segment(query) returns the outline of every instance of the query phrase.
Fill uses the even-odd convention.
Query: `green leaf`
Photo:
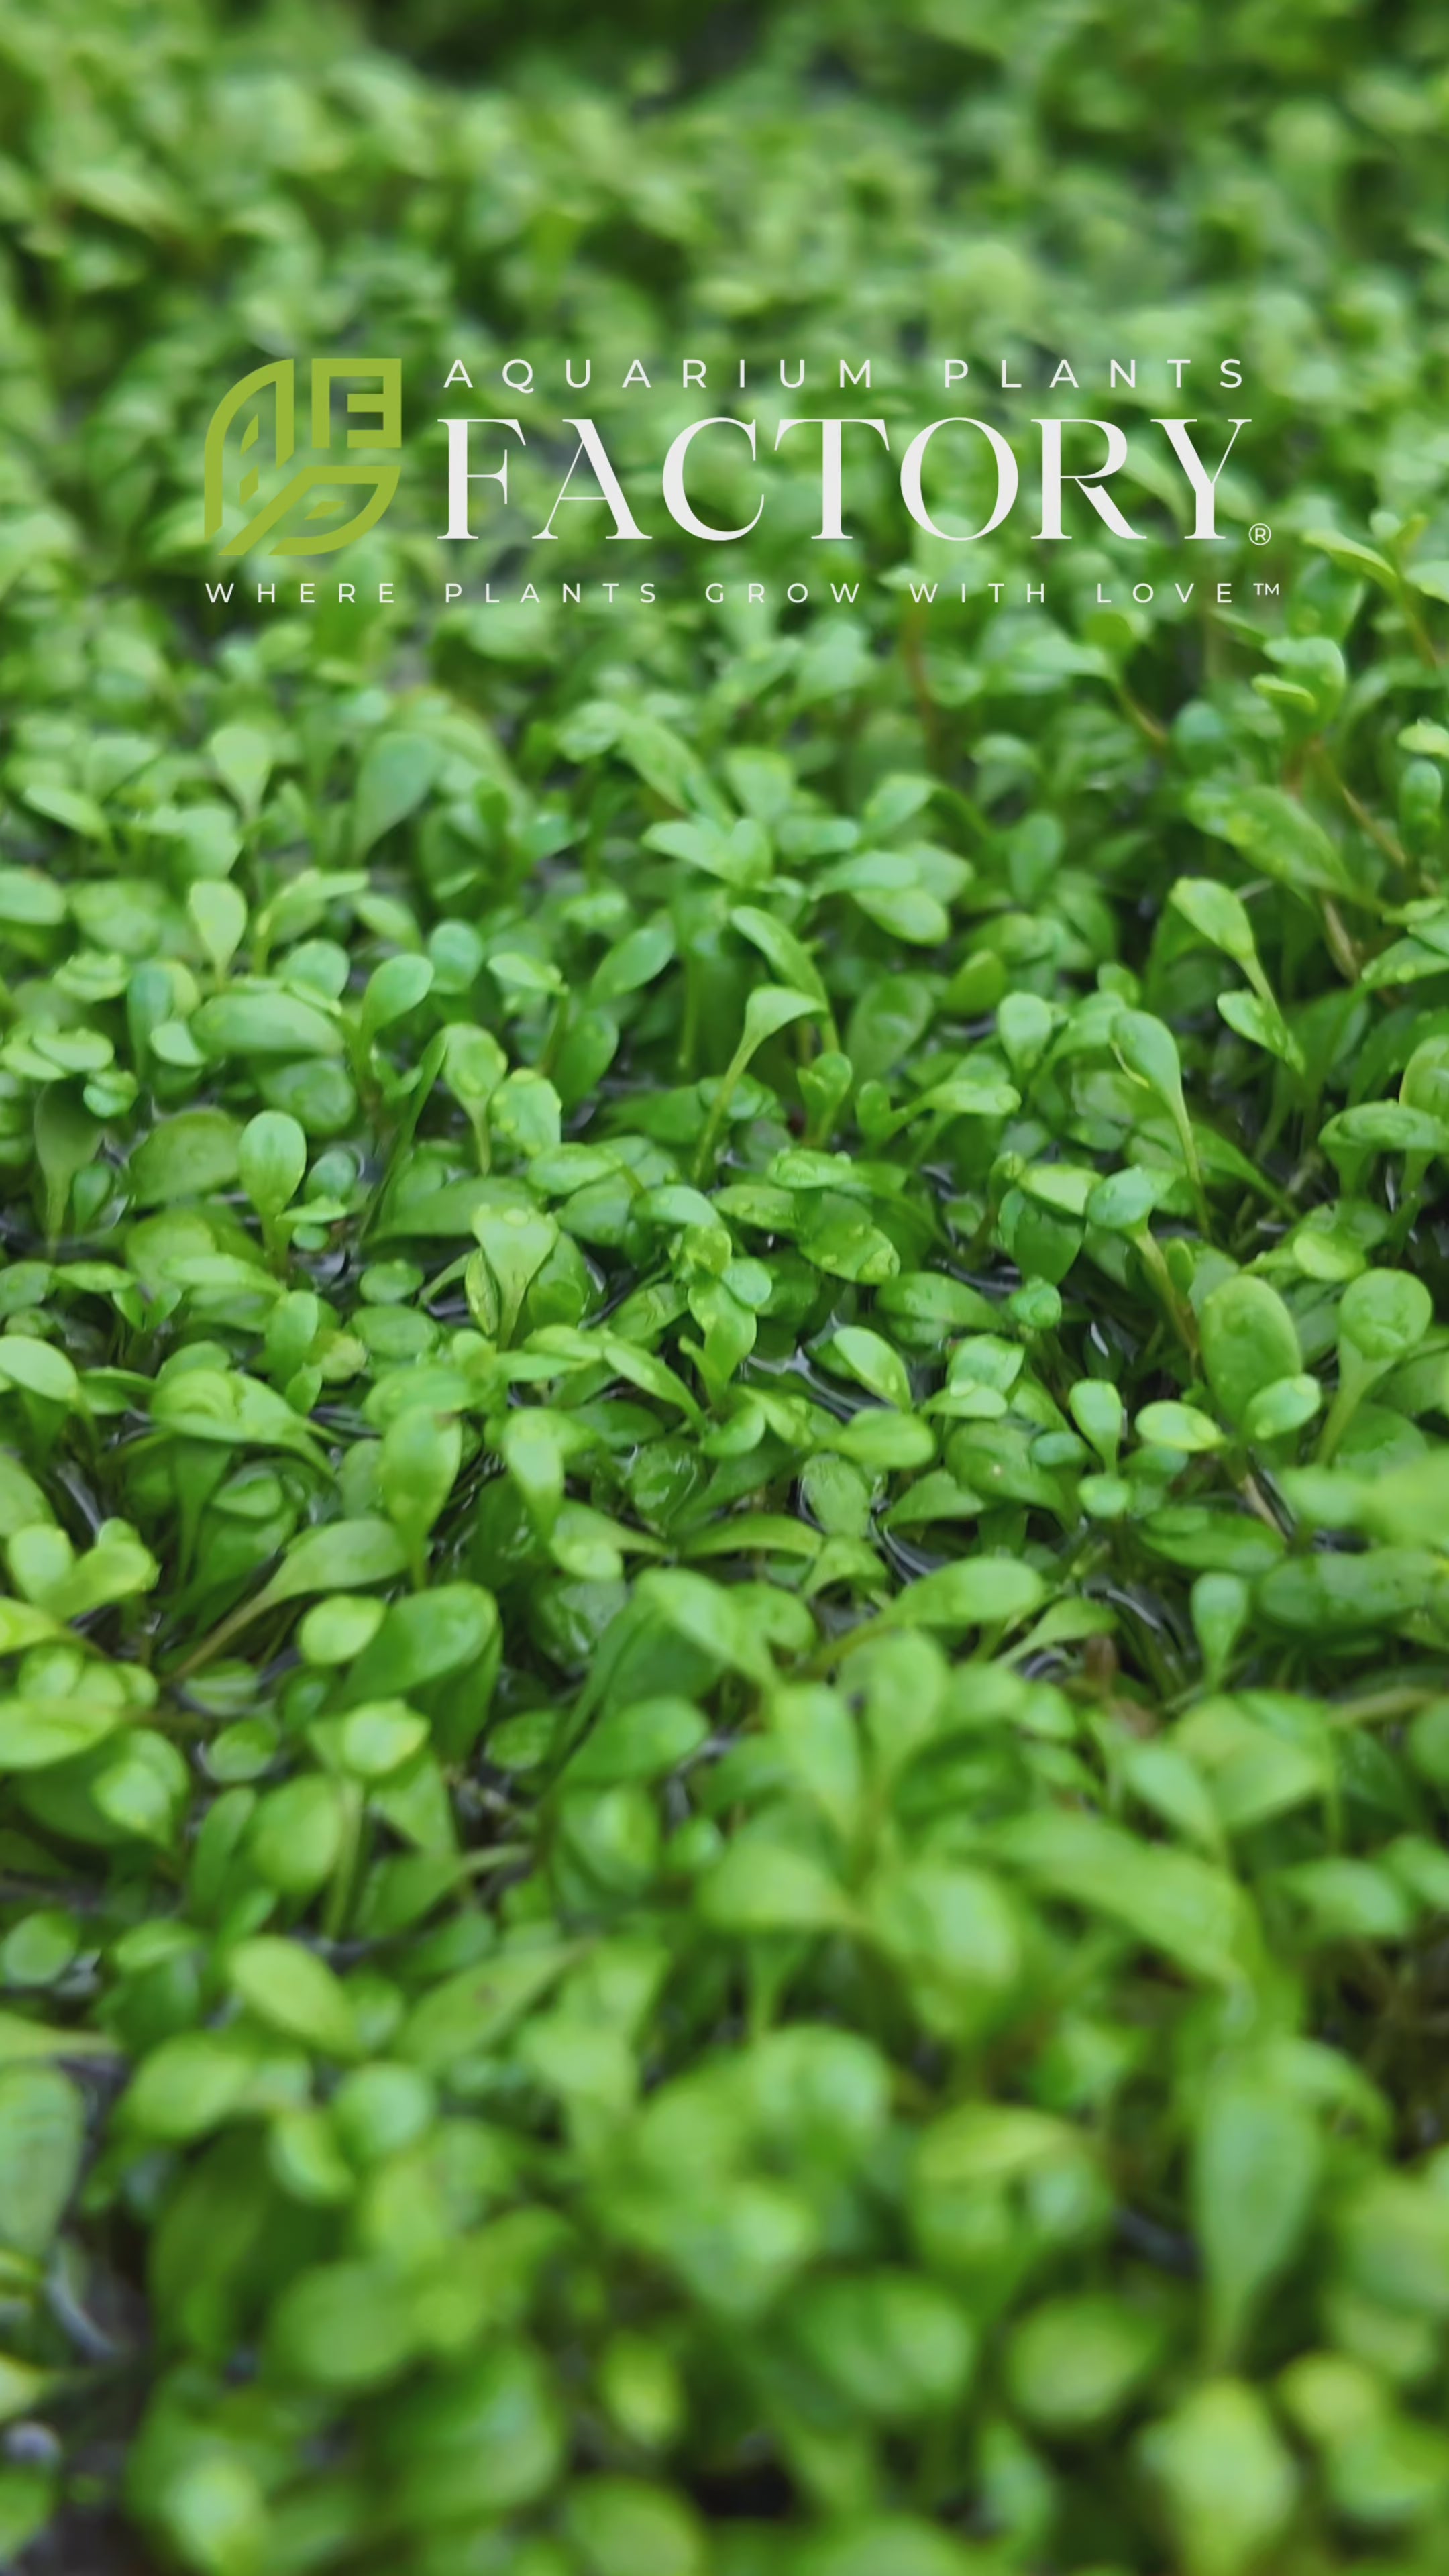
[[[1414,588],[1426,595],[1440,601],[1449,601],[1449,560],[1437,559],[1417,563],[1410,567],[1408,577]]]
[[[1043,1810],[1016,1818],[998,1831],[992,1846],[1002,1860],[1023,1870],[1045,1895],[1099,1914],[1192,1974],[1214,1983],[1235,1984],[1244,1975],[1249,1959],[1249,1918],[1239,1891],[1224,1872],[1195,1857],[1140,1842],[1118,1828],[1085,1813]]]
[[[8,1333],[0,1335],[0,1386],[17,1389],[50,1403],[66,1407],[79,1406],[83,1400],[80,1380],[69,1358],[51,1344],[26,1334]]]
[[[1330,893],[1358,903],[1366,900],[1348,873],[1338,849],[1325,830],[1295,797],[1269,785],[1231,786],[1214,784],[1191,790],[1185,802],[1189,818],[1203,830],[1226,841],[1272,879],[1300,893]]]
[[[1098,1379],[1081,1379],[1070,1390],[1069,1405],[1074,1420],[1108,1470],[1115,1465],[1125,1425],[1125,1411],[1119,1391],[1109,1381]]]
[[[559,1241],[557,1221],[540,1209],[513,1204],[480,1208],[473,1214],[472,1229],[481,1247],[483,1289],[487,1291],[492,1327],[504,1347],[515,1338],[528,1290]]]
[[[240,1136],[235,1120],[219,1109],[188,1110],[153,1128],[131,1160],[129,1170],[133,1195],[138,1206],[166,1205],[229,1188],[238,1177]]]
[[[220,2126],[240,2104],[252,2073],[248,2057],[219,2034],[198,2030],[167,2039],[143,2060],[123,2100],[126,2125],[146,2139],[166,2146],[191,2142]]]
[[[313,1773],[300,1776],[270,1791],[257,1807],[246,1846],[250,1864],[264,1885],[290,1897],[307,1898],[330,1879],[342,1849],[344,1825],[342,1802],[336,1785],[330,1780]]]
[[[256,818],[274,762],[274,747],[271,738],[259,729],[240,721],[219,727],[210,738],[207,748],[218,774],[248,821]]]
[[[346,2059],[357,2054],[358,2040],[352,2011],[341,1981],[317,1954],[292,1941],[270,1935],[242,1941],[228,1953],[227,1972],[232,1989],[246,2008],[275,2031],[327,2056]]]
[[[237,1169],[249,1200],[265,1222],[278,1215],[292,1202],[305,1174],[307,1161],[306,1137],[298,1121],[283,1111],[264,1111],[249,1121],[236,1145]]]
[[[473,1582],[433,1584],[425,1595],[393,1602],[361,1651],[351,1674],[348,1694],[360,1699],[402,1697],[439,1678],[467,1670],[475,1676],[475,1686],[481,1695],[491,1655],[496,1655],[500,1617],[492,1594]]]
[[[398,2053],[411,2063],[438,2074],[464,2057],[494,2048],[557,1983],[575,1956],[564,1944],[536,1945],[498,1954],[432,1986],[411,2012],[398,2044]]]
[[[44,2256],[53,2241],[79,2178],[85,2137],[85,2103],[77,2086],[55,2068],[11,2064],[0,2069],[0,2243],[34,2261]]]
[[[1241,963],[1256,958],[1257,950],[1249,914],[1239,895],[1214,879],[1179,878],[1172,888],[1171,901],[1201,937]]]
[[[442,1513],[458,1473],[462,1452],[462,1435],[457,1419],[439,1416],[417,1405],[397,1416],[384,1434],[378,1471],[380,1491],[388,1514],[409,1556],[416,1556]]]
[[[385,960],[370,977],[361,1007],[361,1035],[365,1045],[369,1046],[383,1030],[415,1010],[431,989],[435,970],[427,958],[404,954]]]
[[[302,1534],[289,1548],[284,1563],[251,1608],[258,1612],[313,1593],[340,1592],[389,1581],[404,1570],[404,1549],[392,1525],[379,1518],[367,1516],[319,1527]]]
[[[1374,1536],[1393,1543],[1410,1546],[1425,1533],[1445,1528],[1445,1513],[1449,1508],[1449,1452],[1442,1447],[1374,1479],[1354,1496],[1354,1523]]]
[[[668,1696],[637,1702],[604,1715],[570,1758],[564,1775],[572,1787],[606,1787],[633,1780],[649,1780],[673,1772],[697,1750],[709,1734],[708,1721],[689,1701]]]
[[[387,1779],[415,1756],[428,1741],[429,1731],[427,1720],[408,1708],[404,1701],[371,1701],[351,1710],[345,1718],[324,1722],[340,1765],[354,1777],[368,1782]]]
[[[1205,1300],[1199,1320],[1203,1365],[1214,1396],[1231,1425],[1242,1429],[1253,1400],[1280,1379],[1296,1376],[1302,1366],[1298,1337],[1288,1306],[1267,1282],[1240,1272],[1219,1284]]]
[[[854,2409],[878,2422],[907,2424],[940,2412],[959,2400],[972,2369],[976,2336],[959,2306],[937,2284],[909,2273],[878,2270],[807,2282],[789,2306],[788,2332],[815,2372]]]
[[[799,938],[772,915],[753,905],[734,905],[730,913],[731,925],[762,954],[783,987],[809,996],[828,1006],[826,987],[814,960]]]
[[[1331,529],[1316,528],[1304,532],[1304,542],[1324,554],[1343,569],[1366,578],[1392,593],[1397,587],[1397,577],[1392,566],[1384,556],[1360,542]]]
[[[83,2061],[116,2055],[116,2042],[107,2035],[82,2028],[66,2029],[38,2023],[13,2013],[0,2010],[0,2067],[51,2059]]]
[[[105,1700],[89,1706],[82,1694],[53,1701],[12,1698],[0,1703],[0,1772],[19,1773],[41,1770],[76,1759],[115,1732],[125,1719],[122,1706]]]
[[[1089,2294],[1044,2302],[1015,2329],[1008,2352],[1007,2379],[1013,2403],[1030,2424],[1051,2435],[1081,2438],[1119,2415],[1152,2369],[1161,2351],[1162,2331],[1156,2320],[1119,2299]]]
[[[975,1627],[1015,1624],[1039,1607],[1046,1596],[1046,1585],[1032,1567],[1010,1559],[982,1556],[943,1567],[906,1587],[881,1615],[877,1625],[904,1625],[960,1631]]]
[[[772,1842],[749,1840],[734,1843],[700,1886],[699,1904],[702,1918],[713,1930],[747,1935],[791,1932],[818,1933],[850,1929],[854,1919],[849,1902],[831,1875],[806,1853]]]
[[[704,2531],[691,2507],[668,2489],[621,2476],[594,2476],[578,2481],[568,2499],[566,2526],[579,2564],[588,2576],[706,2576],[709,2563]]]
[[[1340,1348],[1376,1370],[1395,1364],[1415,1349],[1433,1321],[1433,1303],[1424,1284],[1409,1273],[1374,1269],[1348,1283],[1340,1303],[1338,1321]]]
[[[62,1233],[74,1181],[93,1162],[102,1132],[101,1124],[65,1084],[49,1084],[35,1099],[34,1130],[36,1157],[45,1181],[45,1222],[47,1235],[52,1242]]]
[[[863,1327],[842,1325],[836,1332],[830,1345],[831,1357],[871,1393],[902,1411],[910,1412],[912,1399],[908,1372],[898,1353],[881,1336]]]
[[[107,825],[104,813],[95,799],[63,784],[44,781],[32,784],[23,791],[23,801],[33,811],[84,838],[102,841],[107,837]]]
[[[746,1007],[739,1057],[744,1063],[771,1037],[796,1020],[816,1015],[821,1005],[814,995],[776,986],[758,986],[750,993]]]
[[[316,1005],[278,987],[238,984],[225,994],[203,1002],[191,1017],[190,1033],[204,1055],[214,1059],[296,1058],[340,1054],[344,1043],[340,1025]]]
[[[65,920],[68,908],[65,889],[38,870],[29,867],[3,866],[0,870],[0,922],[36,928],[53,928]]]
[[[351,856],[354,862],[362,859],[384,835],[415,812],[429,792],[438,771],[438,754],[431,740],[409,732],[383,733],[371,740],[360,764],[352,809]]]
[[[593,978],[590,992],[598,1003],[619,999],[651,983],[672,960],[677,950],[673,925],[665,915],[639,925],[607,952]]]
[[[1246,2068],[1211,2081],[1195,2134],[1192,2181],[1194,2225],[1207,2269],[1212,2341],[1219,2359],[1232,2358],[1263,2297],[1294,2256],[1311,2214],[1319,2172],[1319,2143],[1309,2114],[1265,2076]]]
[[[1349,1637],[1397,1626],[1426,1604],[1440,1571],[1437,1559],[1423,1548],[1399,1546],[1370,1549],[1359,1555],[1338,1554],[1296,1558],[1271,1568],[1259,1584],[1257,1598],[1261,1612],[1275,1628],[1326,1638]]]
[[[1204,2383],[1142,2438],[1143,2465],[1159,2490],[1185,2565],[1197,2576],[1249,2576],[1284,2533],[1296,2502],[1299,2480],[1294,2461],[1261,2394],[1240,2380],[1223,2379]]]
[[[676,1635],[724,1667],[748,1672],[759,1668],[759,1646],[740,1607],[726,1588],[692,1572],[674,1569],[647,1573],[638,1584],[636,1598]]]
[[[285,2380],[328,2392],[345,2393],[376,2388],[396,2378],[413,2354],[417,2336],[416,2309],[406,2283],[379,2265],[359,2261],[340,2261],[303,2272],[283,2291],[272,2318],[268,2343],[274,2367]]]
[[[227,880],[200,880],[189,887],[186,907],[197,936],[216,975],[224,976],[240,945],[246,929],[246,903],[241,891]]]
[[[1159,1401],[1145,1407],[1137,1414],[1135,1427],[1141,1440],[1178,1450],[1186,1455],[1204,1453],[1222,1445],[1223,1435],[1217,1424],[1197,1408],[1173,1401]]]

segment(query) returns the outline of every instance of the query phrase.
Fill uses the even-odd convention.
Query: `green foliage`
[[[806,0],[709,22],[668,0],[583,18],[432,0],[388,14],[224,11],[208,0],[0,0],[0,287],[7,436],[0,472],[0,2287],[0,2562],[244,2576],[978,2576],[1436,2576],[1449,2554],[1449,2101],[1441,2064],[1449,1887],[1449,1301],[1441,1207],[1449,1148],[1449,494],[1441,409],[1443,13],[1188,0],[1170,11]],[[1070,355],[1084,411],[1148,429],[1168,348],[1246,369],[1216,548],[1196,548],[1143,471],[1129,576],[1088,515],[1058,551],[1020,515],[972,549],[906,520],[882,450],[851,459],[851,541],[817,548],[818,468],[787,441],[748,563],[768,597],[712,610],[652,503],[684,351],[725,384],[748,358],[769,448],[782,355],[835,393],[838,358],[871,356],[893,434],[941,412],[940,357],[1030,381]],[[206,418],[258,351],[401,353],[410,469],[387,517],[345,557],[355,604],[207,605],[197,495]],[[593,350],[593,409],[654,532],[646,607],[595,510],[559,550],[590,601],[521,603],[520,544],[554,468],[536,436],[476,546],[437,546],[443,380],[464,354],[478,412],[564,412],[563,360]],[[749,518],[757,468],[713,464],[717,521]],[[501,401],[502,361],[524,349],[542,390]],[[439,551],[466,556],[463,599],[439,613]]]

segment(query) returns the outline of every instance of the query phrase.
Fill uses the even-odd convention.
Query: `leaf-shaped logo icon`
[[[220,536],[232,497],[246,514],[240,527],[220,547],[224,555],[252,552],[271,536],[270,554],[313,555],[336,550],[375,527],[397,492],[399,463],[344,462],[332,453],[332,390],[338,381],[364,385],[347,396],[346,450],[397,450],[401,440],[401,360],[344,357],[313,360],[311,372],[312,453],[283,476],[295,453],[296,365],[290,358],[267,363],[237,382],[217,407],[207,432],[204,474],[205,536]],[[376,427],[357,425],[372,414]]]

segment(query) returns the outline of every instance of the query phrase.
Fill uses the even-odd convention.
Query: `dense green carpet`
[[[1449,924],[1441,789],[1449,752],[1449,22],[1433,7],[821,0],[693,25],[683,9],[547,14],[518,53],[494,10],[255,14],[177,0],[0,0],[0,1652],[0,2561],[24,2570],[252,2576],[1302,2576],[1442,2570],[1448,2556],[1449,1344]],[[335,558],[222,560],[201,541],[202,439],[227,386],[265,359],[400,356],[406,463],[393,507]],[[1069,544],[1036,539],[1036,413],[1066,405],[1129,430],[1128,546],[1068,491]],[[896,480],[908,437],[957,408],[1021,432],[1021,502],[975,546],[989,494],[932,466],[936,538],[913,525]],[[477,543],[442,545],[445,413],[520,418],[510,491],[470,486]],[[564,413],[597,419],[648,547],[570,493],[553,544],[535,541],[572,450]],[[685,543],[661,504],[664,449],[706,411],[758,420],[690,465],[694,504],[749,543]],[[847,434],[845,543],[820,543],[820,442],[776,423],[851,410],[889,427]],[[1191,416],[1211,464],[1242,414],[1205,545],[1154,416]]]

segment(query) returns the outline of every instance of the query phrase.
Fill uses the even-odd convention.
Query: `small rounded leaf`
[[[1369,1270],[1348,1284],[1339,1305],[1338,1323],[1340,1347],[1352,1352],[1359,1362],[1377,1371],[1395,1364],[1416,1348],[1433,1322],[1432,1298],[1422,1281],[1408,1273],[1390,1270]]]
[[[238,1153],[240,1179],[250,1201],[264,1221],[280,1214],[290,1205],[304,1176],[308,1157],[304,1130],[293,1116],[273,1109],[256,1115],[242,1132]]]
[[[243,2004],[270,2027],[326,2055],[348,2059],[356,2053],[357,2033],[344,1986],[320,1956],[295,1941],[265,1935],[238,1944],[230,1953],[226,1969],[233,1989]]]

